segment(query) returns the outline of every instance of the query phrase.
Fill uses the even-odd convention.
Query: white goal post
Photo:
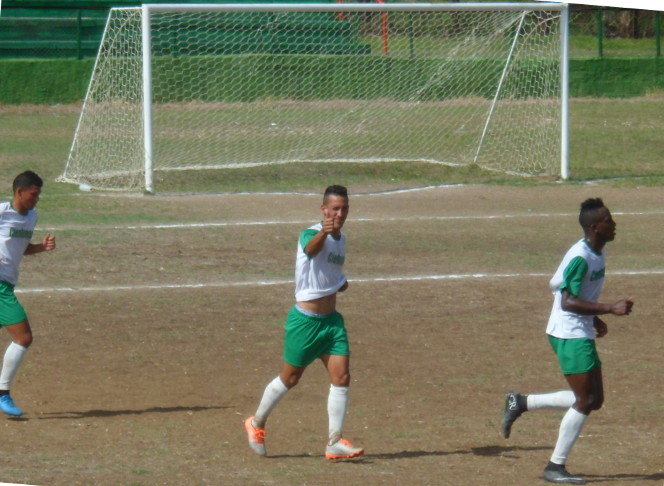
[[[155,192],[155,174],[168,171],[225,169],[294,162],[328,163],[421,162],[476,165],[488,169],[528,175],[555,175],[568,179],[568,5],[542,2],[538,3],[350,3],[302,4],[146,4],[138,8],[115,8],[111,10],[65,168],[59,180],[94,188]]]

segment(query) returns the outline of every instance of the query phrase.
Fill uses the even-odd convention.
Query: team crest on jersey
[[[331,252],[332,253],[329,253],[327,261],[330,263],[338,265],[343,265],[345,260],[345,256],[343,255],[336,254]]]
[[[11,237],[18,238],[24,238],[31,239],[33,235],[33,231],[14,228],[10,228],[9,236]]]
[[[590,281],[594,281],[599,280],[604,278],[605,274],[605,267],[600,270],[591,272]]]

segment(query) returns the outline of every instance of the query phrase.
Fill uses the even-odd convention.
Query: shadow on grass
[[[302,453],[298,454],[291,454],[269,455],[265,456],[260,459],[262,460],[285,459],[291,459],[306,458],[315,459],[319,460],[325,456],[322,454],[315,454]]]
[[[476,447],[471,449],[472,453],[477,456],[487,457],[504,455],[511,452],[549,450],[552,448],[548,446],[521,447],[519,446],[510,446],[488,445],[490,446]],[[517,457],[515,456],[505,456],[508,457]]]
[[[338,463],[369,464],[379,459],[385,460],[414,458],[432,456],[444,456],[458,454],[469,454],[470,451],[459,450],[457,451],[409,451],[405,450],[403,451],[389,453],[367,454],[352,458],[342,459],[336,459],[328,462],[332,463]],[[319,459],[326,457],[322,454],[292,454],[270,455],[264,459],[286,459],[307,458],[321,460]]]
[[[144,409],[132,410],[127,409],[123,410],[99,410],[77,411],[55,412],[46,413],[37,418],[46,420],[55,419],[69,419],[92,418],[98,418],[131,415],[138,415],[154,413],[198,412],[212,410],[220,410],[230,408],[226,406],[197,406],[191,407],[178,406],[174,407],[153,407]]]
[[[624,474],[604,475],[582,475],[589,483],[596,482],[628,482],[651,481],[662,481],[664,478],[664,473],[646,474],[636,474],[622,473]]]
[[[368,462],[378,459],[386,460],[401,459],[407,459],[425,457],[429,457],[472,454],[478,456],[497,456],[505,453],[517,451],[526,451],[547,450],[551,447],[538,446],[536,447],[519,447],[513,446],[509,447],[497,446],[486,446],[466,450],[462,449],[458,450],[444,451],[406,450],[396,452],[392,452],[371,454],[365,454],[356,458],[349,459],[346,461],[360,464]],[[308,455],[293,455],[271,456],[272,457],[314,457],[318,458],[322,455]]]

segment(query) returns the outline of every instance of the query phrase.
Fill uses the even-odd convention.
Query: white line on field
[[[119,226],[121,225],[103,226],[96,225],[54,226],[39,228],[43,231],[82,230],[98,230],[102,229],[127,230],[178,229],[228,227],[257,226],[280,225],[311,224],[315,217],[308,220],[278,220],[221,222],[157,223]],[[367,218],[352,218],[348,223],[358,222],[367,223],[378,222],[421,221],[472,220],[493,220],[527,218],[568,217],[575,217],[573,213],[522,213],[520,214],[484,215],[424,216],[411,216]],[[664,211],[651,211],[647,212],[614,212],[613,216],[631,216],[664,215]]]
[[[274,280],[260,280],[236,282],[223,281],[200,283],[180,283],[92,286],[71,287],[65,286],[56,287],[24,288],[15,289],[17,293],[47,293],[70,292],[97,292],[120,291],[153,290],[212,288],[253,287],[293,284],[293,279],[278,279]],[[534,273],[480,273],[458,274],[422,275],[406,276],[362,277],[349,279],[351,283],[403,282],[413,282],[443,280],[485,280],[509,278],[550,278],[552,274],[532,272]],[[664,275],[664,269],[636,271],[623,270],[608,272],[609,275],[622,276],[635,276]]]

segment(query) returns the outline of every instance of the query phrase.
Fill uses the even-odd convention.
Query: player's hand
[[[595,333],[598,338],[602,338],[606,335],[608,331],[608,327],[606,323],[598,317],[596,316],[594,319],[593,326],[594,324]]]
[[[633,305],[633,300],[630,296],[630,298],[620,300],[611,305],[611,313],[618,316],[627,315],[631,313]]]
[[[342,225],[341,216],[340,214],[337,214],[337,216],[333,218],[333,222],[334,230],[335,234],[339,234],[341,230]]]
[[[44,238],[42,244],[45,252],[46,251],[50,251],[55,249],[56,247],[55,238],[56,237],[50,234],[47,234]]]
[[[335,221],[337,219],[330,215],[326,208],[324,208],[324,217],[322,225],[323,232],[327,235],[335,233],[337,229]]]
[[[335,232],[335,229],[334,218],[330,218],[326,217],[323,221],[323,225],[322,229],[325,234],[327,235],[331,234]]]

